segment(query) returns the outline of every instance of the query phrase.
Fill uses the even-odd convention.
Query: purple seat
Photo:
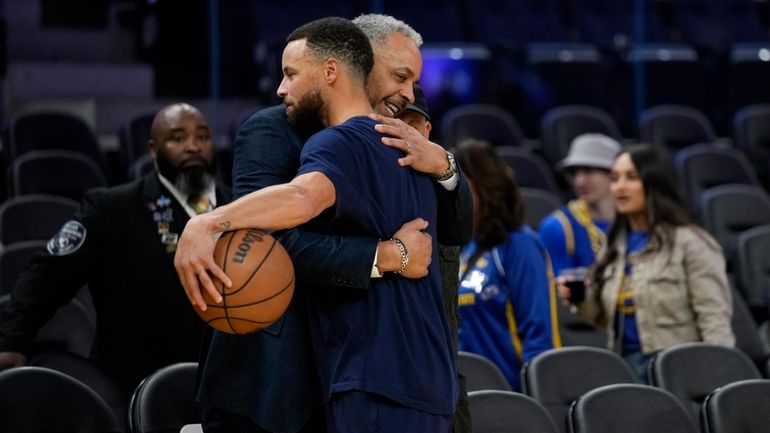
[[[770,197],[766,191],[760,187],[752,185],[727,184],[713,187],[706,190],[699,196],[698,211],[698,218],[704,227],[721,245],[727,262],[731,263],[736,252],[738,238],[741,233],[752,228],[762,225],[770,224]]]
[[[641,115],[638,122],[639,134],[642,141],[658,146],[661,150],[672,153],[693,144],[704,143],[714,143],[716,135],[712,124],[702,112],[694,108],[674,105],[660,105],[645,110]]]
[[[466,104],[449,110],[444,115],[441,122],[441,137],[445,146],[452,147],[464,138],[474,138],[488,141],[494,146],[521,146],[524,140],[524,136],[520,126],[512,114],[497,106],[486,104]]]
[[[496,148],[501,158],[513,169],[517,183],[521,187],[535,188],[548,191],[561,199],[562,193],[548,164],[538,155],[526,148],[511,146],[500,146]]]
[[[541,220],[552,212],[558,209],[563,205],[563,201],[560,196],[549,191],[537,188],[521,187],[520,191],[524,201],[524,223],[535,229]]]
[[[30,151],[49,150],[66,150],[80,153],[87,156],[96,163],[102,173],[108,177],[109,173],[107,163],[100,149],[94,133],[84,121],[77,117],[70,114],[59,112],[37,112],[18,115],[10,120],[8,128],[8,145],[4,152],[7,166],[12,164],[14,160]]]
[[[617,140],[621,140],[621,134],[615,120],[605,111],[597,107],[582,105],[566,105],[553,108],[545,113],[541,122],[541,134],[543,139],[544,155],[550,164],[554,164],[566,157],[571,143],[574,138],[585,133],[601,133]]]
[[[12,167],[13,183],[12,181],[13,195],[36,194],[47,194],[67,197],[79,201],[84,193],[89,189],[107,186],[107,181],[96,163],[87,156],[73,151],[55,150],[41,150],[28,152],[15,160]]]
[[[759,181],[751,165],[746,157],[740,150],[723,147],[718,147],[711,144],[696,144],[687,147],[677,152],[674,161],[676,174],[683,191],[684,197],[692,210],[697,204],[699,195],[707,189],[718,185],[729,184],[742,184],[760,186]]]
[[[733,124],[733,135],[735,146],[744,152],[753,165],[758,175],[765,186],[770,178],[770,173],[768,173],[768,161],[770,161],[770,104],[763,104],[749,106],[742,109],[735,113]]]

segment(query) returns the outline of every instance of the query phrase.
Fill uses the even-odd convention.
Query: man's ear
[[[341,66],[337,59],[333,58],[329,58],[324,61],[324,78],[327,83],[333,83],[337,79],[339,75],[341,70]]]
[[[150,139],[148,142],[147,147],[149,153],[153,155],[154,158],[157,154],[158,148],[158,144],[154,139]]]
[[[428,120],[426,118],[425,123],[423,134],[427,140],[428,138],[429,140],[430,133],[432,129],[432,123]]]

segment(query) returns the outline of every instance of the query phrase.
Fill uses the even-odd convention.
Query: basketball
[[[215,303],[206,290],[202,290],[203,297],[208,307],[206,311],[195,309],[205,322],[216,329],[231,334],[247,334],[266,328],[279,319],[288,306],[293,295],[295,282],[293,265],[288,254],[282,245],[270,234],[258,229],[243,229],[224,233],[217,242],[214,254],[214,260],[234,283],[229,288],[214,278],[216,287],[223,299],[221,304]]]

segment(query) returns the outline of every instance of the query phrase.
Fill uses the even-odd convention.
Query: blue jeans
[[[654,355],[655,353],[645,354],[640,351],[626,352],[624,350],[622,356],[629,365],[634,373],[636,374],[641,383],[648,384],[649,382],[648,378],[647,365],[649,361]]]

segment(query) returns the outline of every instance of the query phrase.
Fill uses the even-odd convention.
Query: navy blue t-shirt
[[[430,223],[427,230],[433,239],[433,255],[428,277],[418,279],[408,279],[392,274],[372,280],[368,291],[338,289],[311,293],[309,305],[311,330],[325,402],[333,393],[354,390],[379,394],[410,407],[434,414],[451,415],[458,395],[452,346],[443,306],[436,231],[437,201],[432,181],[429,176],[399,166],[397,162],[402,153],[381,143],[381,136],[373,129],[376,122],[366,117],[355,117],[342,124],[328,128],[311,137],[303,148],[299,173],[321,172],[333,182],[336,192],[335,208],[320,217],[326,230],[338,234],[356,234],[388,239],[406,222],[421,216]]]

